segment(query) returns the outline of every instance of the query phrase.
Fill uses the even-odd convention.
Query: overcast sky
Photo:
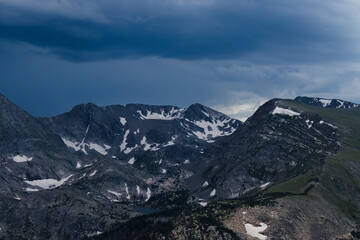
[[[76,104],[90,102],[100,105],[136,103],[176,105],[182,107],[198,102],[241,119],[247,118],[262,102],[275,97],[286,98],[304,95],[343,99],[360,103],[360,1],[356,0],[270,0],[74,0],[0,0],[0,92],[33,115],[40,116],[52,116],[69,110]]]

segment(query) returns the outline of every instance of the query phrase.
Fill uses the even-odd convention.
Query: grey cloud
[[[88,0],[67,0],[49,1],[50,6],[36,6],[44,0],[28,0],[35,5],[30,6],[23,0],[0,0],[0,88],[1,92],[35,115],[51,115],[69,110],[75,104],[91,101],[101,105],[135,102],[153,104],[171,104],[185,107],[194,102],[199,102],[226,112],[235,117],[245,119],[263,102],[274,97],[291,98],[297,95],[310,95],[330,98],[334,97],[359,102],[360,83],[359,46],[360,38],[359,19],[360,3],[351,0],[337,1],[253,0],[230,0],[226,1],[206,0],[106,0],[102,1]]]
[[[2,78],[0,85],[1,92],[27,110],[36,115],[52,115],[67,111],[76,104],[85,103],[90,101],[100,105],[135,103],[160,104],[169,104],[185,107],[195,102],[199,102],[225,112],[234,117],[243,119],[251,115],[254,110],[265,101],[274,97],[287,98],[292,98],[298,95],[306,95],[330,98],[339,98],[360,103],[359,93],[360,89],[360,65],[356,63],[290,64],[285,65],[273,64],[253,64],[238,60],[199,60],[195,61],[157,58],[126,59],[96,62],[71,62],[54,58],[45,50],[27,45],[20,45],[12,46],[11,42],[0,47],[3,54],[0,54],[0,74]]]
[[[305,62],[333,61],[341,59],[353,59],[358,57],[359,50],[354,45],[358,38],[348,34],[348,24],[355,19],[349,18],[340,23],[329,21],[330,13],[336,19],[344,14],[351,15],[356,14],[349,10],[350,5],[341,10],[335,10],[334,1],[329,2],[284,0],[266,1],[233,0],[225,1],[149,1],[145,0],[121,1],[72,1],[49,1],[55,4],[46,8],[30,7],[22,0],[16,0],[17,5],[8,0],[2,0],[0,3],[2,11],[0,22],[0,35],[2,39],[29,43],[49,50],[62,58],[74,61],[91,61],[120,58],[153,56],[186,60],[205,59],[240,59],[258,63],[281,62],[288,61],[300,63]],[[2,14],[9,10],[20,15],[25,14],[30,20],[25,23],[12,24],[18,20],[11,15]],[[31,24],[31,17],[36,20]],[[56,11],[57,4],[61,10]]]
[[[88,1],[55,0],[0,0],[0,6],[2,6],[0,21],[8,25],[36,25],[54,19],[64,18],[65,19],[82,20],[101,23],[109,23],[108,19],[103,15],[97,5]]]

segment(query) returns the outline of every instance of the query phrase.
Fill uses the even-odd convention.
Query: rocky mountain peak
[[[220,120],[221,117],[221,121],[222,120],[229,117],[212,109],[202,105],[198,103],[197,103],[190,105],[186,110],[184,116],[185,114],[185,118],[192,121],[199,121],[203,120],[207,121],[211,121],[215,118]]]
[[[48,129],[44,128],[37,119],[16,105],[4,96],[0,94],[0,150],[3,149],[2,152],[27,151],[38,149],[42,149],[49,145],[58,143],[59,138]]]
[[[314,97],[299,96],[294,99],[294,101],[314,106],[318,106],[326,108],[349,108],[358,107],[359,105],[360,104],[353,103],[351,102],[338,99],[330,99]]]
[[[272,201],[277,201],[277,196],[298,195],[305,197],[309,189],[332,189],[338,184],[340,188],[337,198],[349,197],[346,201],[359,208],[352,181],[358,178],[358,149],[359,111],[348,109],[342,111],[307,106],[291,100],[273,99],[265,103],[243,124],[236,120],[200,104],[194,104],[185,109],[174,106],[156,106],[139,104],[117,105],[101,107],[91,103],[78,105],[66,113],[50,118],[34,118],[0,95],[1,110],[0,130],[0,207],[5,217],[0,217],[0,237],[22,236],[27,239],[81,239],[87,236],[106,236],[106,232],[117,226],[124,232],[130,231],[126,222],[139,221],[138,226],[142,226],[141,218],[133,218],[155,210],[173,209],[192,209],[187,213],[192,216],[179,224],[183,229],[176,238],[190,238],[182,233],[200,224],[214,224],[228,214],[220,208],[235,212],[223,205],[232,200],[229,206],[240,211],[241,220],[249,216],[249,223],[254,223],[252,209],[270,196]],[[352,151],[339,156],[339,162],[344,163],[343,158],[353,157],[355,160],[344,175],[338,173],[339,169],[326,165],[329,157],[344,149]],[[176,226],[172,221],[182,214],[177,213],[163,217],[160,213],[145,223],[151,224],[170,224],[168,230]],[[284,181],[296,181],[296,189],[285,187],[284,191],[268,195],[265,191],[279,185],[282,190]],[[272,217],[262,220],[272,229],[278,219],[290,219],[280,213],[276,219]],[[187,221],[203,215],[192,214],[197,211],[205,215],[194,224],[187,225]],[[321,216],[329,216],[327,212],[335,212],[325,206]],[[303,208],[294,201],[296,209],[306,210],[312,203]],[[219,223],[220,228],[215,231],[223,231],[225,224]],[[266,215],[269,204],[262,204]],[[354,176],[348,181],[345,177],[353,172]],[[347,193],[340,192],[344,182]],[[290,217],[291,221],[299,222],[297,217]],[[279,236],[275,233],[265,232],[269,236]],[[198,229],[200,236],[204,236],[204,230]],[[46,222],[46,228],[37,227]],[[309,215],[312,220],[313,214],[310,210]],[[214,217],[216,213],[223,217]]]

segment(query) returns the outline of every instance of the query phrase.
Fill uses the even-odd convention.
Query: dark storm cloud
[[[24,42],[46,49],[63,58],[79,61],[87,61],[131,57],[157,56],[167,58],[186,59],[247,59],[266,62],[271,61],[318,61],[357,57],[358,51],[350,47],[355,40],[347,34],[347,28],[338,29],[346,24],[346,18],[340,26],[328,20],[329,15],[336,17],[349,9],[337,11],[334,2],[277,0],[273,1],[249,1],[244,0],[224,1],[149,1],[145,0],[121,1],[78,1],[0,0],[0,37],[5,40]]]
[[[242,119],[248,117],[261,104],[272,97],[292,98],[298,95],[305,95],[344,99],[360,103],[360,66],[359,62],[360,30],[360,2],[356,0],[295,0],[117,0],[0,0],[0,92],[34,115],[47,116],[67,111],[76,104],[90,101],[100,105],[121,104],[132,102],[154,104],[172,104],[185,107],[196,101]]]

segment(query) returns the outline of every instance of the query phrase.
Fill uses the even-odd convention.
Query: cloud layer
[[[297,95],[306,95],[340,98],[360,102],[360,19],[360,2],[353,0],[336,1],[292,0],[160,0],[0,0],[0,91],[11,99],[35,115],[51,115],[63,112],[78,103],[91,101],[100,105],[135,102],[154,104],[172,104],[185,107],[194,102],[206,104],[237,118],[246,119],[262,102],[274,97],[291,98]]]
[[[48,49],[53,53],[63,58],[78,61],[89,61],[130,57],[157,56],[155,57],[182,59],[240,59],[259,62],[316,62],[358,58],[359,29],[353,24],[359,24],[360,19],[358,15],[360,4],[354,0],[334,1],[313,1],[277,0],[271,1],[233,0],[221,1],[200,0],[196,1],[182,0],[173,1],[127,0],[118,1],[112,0],[97,1],[93,0],[79,0],[75,1],[63,0],[0,0],[0,28],[1,38],[13,41],[25,42],[40,47]]]

